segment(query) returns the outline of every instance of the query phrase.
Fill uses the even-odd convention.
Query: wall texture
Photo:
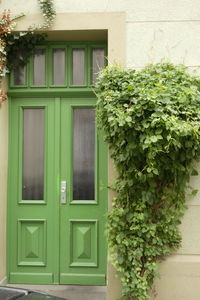
[[[200,1],[198,0],[123,0],[67,0],[54,0],[57,12],[61,15],[65,13],[69,14],[69,18],[63,17],[63,19],[58,18],[54,29],[60,30],[91,29],[106,29],[111,26],[108,35],[109,54],[108,56],[109,62],[116,61],[125,61],[125,66],[133,68],[141,68],[148,63],[157,62],[161,60],[169,60],[175,63],[183,63],[192,71],[200,72]],[[189,208],[184,216],[181,228],[183,237],[182,248],[176,253],[165,261],[160,268],[161,278],[156,281],[156,289],[157,293],[156,300],[199,300],[200,290],[199,280],[200,274],[200,193],[198,193],[194,200],[188,202]],[[0,210],[0,240],[5,240],[5,203],[6,199],[5,184],[7,148],[7,139],[5,135],[7,128],[5,116],[6,110],[6,105],[4,108],[0,108],[0,164],[1,168],[0,181],[0,186],[3,190],[0,195],[0,205],[4,208]],[[24,28],[26,21],[30,23],[37,19],[34,14],[38,14],[39,10],[37,0],[2,0],[0,6],[0,10],[14,8],[14,14],[22,12],[27,13],[27,21],[22,20],[21,25],[17,28]],[[123,11],[125,14],[123,31],[118,35],[114,28],[117,24],[117,20],[114,27],[108,24],[113,22],[111,17],[106,18],[106,14]],[[119,286],[113,275],[111,268],[109,266],[108,287],[108,300],[116,300],[116,294],[119,293]],[[84,21],[77,18],[77,23],[73,19],[73,13],[78,13],[86,15],[91,15],[91,18],[85,18]],[[192,179],[192,183],[195,187],[200,188],[200,176]],[[104,17],[97,20],[95,13],[103,13]],[[4,266],[0,265],[0,280],[4,270]],[[120,19],[118,25],[120,31],[121,25],[122,19]],[[0,257],[1,257],[4,250],[0,248]],[[112,174],[112,168],[110,168],[110,177]]]
[[[155,62],[164,59],[170,60],[176,63],[183,63],[189,67],[199,68],[200,46],[200,37],[199,33],[200,29],[200,1],[198,0],[144,0],[104,0],[100,1],[94,0],[67,0],[54,0],[57,12],[61,13],[66,12],[126,12],[126,63],[127,67],[139,68],[150,62]],[[23,12],[27,14],[39,13],[39,8],[36,0],[2,0],[0,10],[14,8],[14,14]]]

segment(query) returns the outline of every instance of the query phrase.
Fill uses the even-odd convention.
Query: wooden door
[[[10,145],[9,180],[8,191],[9,195],[8,218],[8,278],[10,283],[49,284],[85,284],[106,285],[106,241],[104,232],[105,226],[105,215],[107,207],[107,152],[101,134],[97,132],[95,121],[95,99],[91,98],[66,99],[62,98],[39,98],[11,98],[10,113]]]
[[[99,133],[97,133],[95,122],[95,99],[61,99],[61,182],[66,183],[66,201],[61,202],[60,251],[60,282],[63,284],[86,284],[105,285],[106,281],[105,277],[106,271],[106,241],[104,232],[105,228],[105,215],[107,207],[106,199],[107,187],[106,189],[107,175],[107,156],[106,147]]]
[[[59,246],[59,205],[56,187],[55,160],[55,108],[54,99],[37,99],[25,98],[23,99],[12,99],[10,106],[10,147],[8,196],[9,200],[8,211],[8,280],[12,283],[49,284],[49,283],[58,282]]]

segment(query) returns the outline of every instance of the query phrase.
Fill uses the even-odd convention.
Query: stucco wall
[[[167,59],[177,63],[183,63],[188,66],[193,67],[199,67],[200,47],[200,1],[198,0],[133,0],[83,0],[54,0],[57,12],[61,13],[66,12],[126,12],[126,65],[129,67],[142,67],[146,63],[158,61],[161,59]],[[36,0],[1,0],[1,9],[14,9],[15,14],[23,12],[27,14],[39,13],[39,8]]]
[[[162,60],[169,60],[175,63],[182,63],[189,67],[190,70],[200,71],[200,0],[194,0],[100,0],[54,0],[57,12],[60,13],[55,25],[54,29],[61,30],[90,29],[105,29],[110,28],[108,32],[108,44],[109,48],[108,55],[109,62],[116,61],[125,62],[125,67],[142,68],[145,64]],[[182,248],[175,254],[167,259],[160,267],[161,277],[156,283],[156,287],[157,293],[156,300],[199,300],[200,290],[199,278],[200,276],[200,192],[196,197],[188,203],[189,207],[183,219],[181,227],[183,237]],[[39,13],[38,5],[36,0],[2,0],[0,10],[14,8],[14,13],[26,12],[28,18],[23,19],[17,29],[24,29],[27,24],[39,20],[33,15]],[[111,268],[109,266],[108,287],[108,300],[115,300],[119,291],[118,284],[113,275]],[[119,16],[119,21],[115,20],[115,25],[113,25],[113,19],[109,15],[106,19],[106,14],[112,12],[125,12],[125,18]],[[0,165],[5,163],[6,150],[3,145],[3,150],[0,148],[0,155],[2,150],[4,154],[0,156]],[[200,189],[200,175],[192,180],[194,185]],[[0,122],[3,122],[2,115],[4,109],[0,109]],[[0,199],[5,204],[5,191]],[[5,132],[0,125],[0,137],[2,132]],[[112,167],[110,167],[110,176],[112,176]],[[0,240],[3,235],[0,228]],[[86,17],[81,19],[82,12]],[[103,13],[103,17],[95,13]],[[1,178],[0,185],[3,186]],[[1,263],[0,265],[0,276],[1,274]],[[3,222],[1,216],[0,222]],[[78,15],[73,13],[81,13]],[[64,14],[67,13],[68,17]]]

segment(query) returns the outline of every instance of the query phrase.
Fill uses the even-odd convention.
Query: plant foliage
[[[44,18],[44,23],[42,24],[35,24],[31,26],[30,26],[29,30],[47,29],[52,26],[53,23],[56,15],[56,10],[55,12],[53,0],[38,0],[39,5]]]
[[[8,35],[9,35],[16,25],[15,18],[11,18],[10,12],[9,10],[3,12],[1,17],[0,18],[0,78],[5,76],[8,71],[7,67],[6,66],[6,59],[7,53],[5,49],[6,47],[6,39]]]
[[[46,38],[46,34],[36,34],[32,32],[22,32],[18,34],[11,34],[7,35],[6,40],[5,38],[6,44],[5,49],[6,53],[6,57],[7,67],[10,71],[15,68],[16,68],[20,65],[25,65],[28,61],[31,55],[34,54],[36,48],[38,44],[42,43],[45,39]]]
[[[17,24],[16,20],[24,15],[23,13],[15,17],[11,17],[10,10],[3,12],[0,18],[0,84],[1,86],[1,81],[11,69],[15,68],[19,65],[25,65],[30,57],[34,52],[37,45],[41,43],[45,39],[46,35],[42,33],[35,34],[35,30],[47,29],[52,26],[53,22],[55,18],[56,14],[53,3],[53,0],[38,0],[39,5],[44,19],[44,23],[30,26],[26,32],[12,33]],[[7,95],[0,90],[0,104],[7,99]]]
[[[17,64],[26,64],[29,57],[33,54],[36,47],[41,42],[45,39],[46,35],[42,33],[35,34],[34,30],[43,29],[47,29],[52,25],[55,18],[56,14],[52,0],[38,0],[41,11],[44,18],[44,24],[33,25],[29,27],[28,31],[24,32],[16,33],[12,33],[17,24],[15,20],[25,15],[21,14],[12,18],[10,11],[4,11],[0,19],[0,79],[6,75],[12,68],[17,66]]]
[[[101,72],[95,89],[98,97],[97,112],[98,126],[105,131],[105,138],[109,145],[111,155],[114,160],[118,174],[114,187],[118,195],[113,200],[113,207],[108,216],[108,241],[113,263],[120,274],[122,285],[122,298],[128,300],[143,300],[148,299],[150,290],[157,272],[157,266],[160,261],[179,247],[181,242],[181,237],[178,226],[181,222],[181,218],[186,207],[185,202],[186,197],[197,193],[188,184],[191,175],[198,175],[192,163],[200,157],[200,79],[188,74],[183,66],[175,66],[169,63],[164,63],[148,66],[141,71],[129,70],[125,71],[116,66],[112,67],[107,67]]]

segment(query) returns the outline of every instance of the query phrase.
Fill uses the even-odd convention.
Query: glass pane
[[[74,109],[73,116],[73,200],[94,200],[95,170],[95,110],[88,108]]]
[[[65,49],[59,48],[55,49],[53,49],[53,84],[56,85],[65,85]]]
[[[21,65],[17,66],[14,70],[14,85],[25,85],[26,81],[25,83],[25,73],[26,69],[25,66],[22,66]],[[23,57],[22,54],[18,54],[16,58],[17,62],[18,65],[19,61],[23,61]]]
[[[73,49],[73,85],[84,85],[85,80],[84,75],[84,69],[85,63],[84,58],[85,54],[85,50],[80,48],[76,48],[78,49]]]
[[[34,61],[34,69],[33,84],[36,85],[40,86],[41,85],[45,85],[45,49],[37,49],[35,50]]]
[[[23,200],[43,200],[44,196],[44,109],[24,109],[24,121],[23,144],[23,175],[22,182],[23,180],[22,197]]]
[[[92,51],[92,77],[93,83],[95,83],[98,76],[98,72],[103,68],[104,68],[104,63],[105,65],[104,61],[105,57],[104,49],[100,48],[94,48]]]

